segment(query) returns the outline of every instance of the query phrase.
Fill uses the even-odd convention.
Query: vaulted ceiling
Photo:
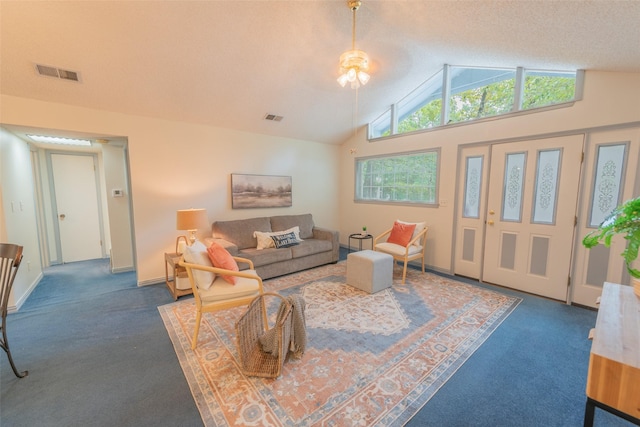
[[[337,85],[339,55],[351,47],[351,14],[346,1],[13,1],[0,1],[1,60],[0,90],[3,94],[130,114],[204,124],[302,140],[339,144],[353,135],[354,128],[363,126],[445,65],[523,67],[556,70],[580,69],[640,73],[640,1],[543,1],[525,0],[419,1],[365,0],[357,13],[357,47],[367,52],[372,60],[371,81],[359,90],[357,106],[355,90]],[[80,72],[80,82],[71,82],[37,75],[35,63]],[[284,116],[280,122],[263,120],[266,113]]]

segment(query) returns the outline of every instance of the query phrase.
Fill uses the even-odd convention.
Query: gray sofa
[[[205,243],[212,241],[219,243],[233,255],[250,259],[254,264],[255,270],[261,278],[266,279],[326,264],[335,263],[339,260],[339,237],[338,232],[315,226],[311,214],[264,217],[226,221],[217,221],[212,224],[212,239],[206,239]],[[287,230],[295,226],[299,226],[301,242],[291,247],[258,249],[258,242],[253,232],[275,232]],[[241,264],[240,269],[247,267]]]

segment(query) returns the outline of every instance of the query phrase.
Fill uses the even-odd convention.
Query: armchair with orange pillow
[[[192,342],[192,349],[196,349],[202,313],[217,311],[240,306],[247,306],[258,296],[264,294],[262,278],[256,272],[252,261],[245,258],[231,256],[227,250],[217,243],[213,243],[207,248],[201,241],[197,241],[185,249],[179,264],[186,269],[193,292],[196,305],[196,315],[194,331]],[[247,263],[249,268],[239,272],[238,263]]]
[[[407,266],[410,260],[422,259],[422,271],[424,274],[424,262],[426,241],[426,237],[428,229],[425,222],[415,223],[411,223],[397,220],[392,227],[375,238],[373,245],[375,251],[381,252],[393,256],[394,261],[401,261],[404,265],[402,279],[402,284],[404,284],[406,279]]]

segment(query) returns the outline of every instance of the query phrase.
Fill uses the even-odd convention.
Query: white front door
[[[582,134],[569,136],[493,145],[491,149],[491,167],[489,179],[482,280],[488,282],[563,301],[567,301],[574,237],[574,229],[584,137]]]
[[[103,258],[95,166],[95,157],[91,155],[81,155],[51,154],[51,161],[54,186],[58,228],[62,255],[62,262],[71,262],[99,258]]]

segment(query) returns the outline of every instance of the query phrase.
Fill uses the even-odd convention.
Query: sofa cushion
[[[327,240],[307,239],[302,242],[298,245],[291,247],[291,251],[293,258],[298,258],[319,253],[328,251],[332,251],[333,247],[332,242]]]
[[[275,247],[273,239],[271,237],[273,233],[271,232],[266,232],[254,231],[254,235],[257,241],[257,249],[260,250]]]
[[[244,277],[238,277],[235,286],[218,277],[209,289],[200,292],[200,297],[203,302],[208,302],[223,301],[232,298],[239,298],[248,296],[259,293],[260,286],[258,280]],[[245,273],[256,274],[255,270],[245,270]]]
[[[407,252],[407,247],[392,243],[387,242],[378,243],[374,248],[379,249],[383,252],[391,254],[395,256],[404,257]],[[419,248],[413,245],[408,247],[408,255],[410,256],[421,252],[422,248]]]
[[[271,237],[274,243],[276,248],[280,249],[297,245],[300,243],[300,240],[296,239],[294,232],[290,232],[286,233],[280,234],[275,234]]]
[[[300,230],[300,239],[308,239],[313,237],[313,230],[314,224],[311,214],[302,214],[300,215],[292,215],[274,216],[270,218],[271,230],[274,231],[284,231],[295,226],[299,226]]]
[[[392,243],[397,244],[401,246],[406,246],[410,241],[416,226],[415,224],[406,224],[400,223],[396,221],[387,240],[388,243]]]
[[[185,247],[183,255],[185,261],[188,263],[211,267],[212,265],[207,253],[207,248],[203,243],[198,240],[196,240],[192,245]],[[208,289],[216,278],[215,273],[208,271],[192,269],[192,273],[197,286],[201,289]]]
[[[276,247],[275,240],[271,237],[285,235],[293,232],[295,238],[296,244],[303,240],[299,237],[300,231],[298,225],[289,229],[283,231],[265,232],[255,231],[254,234],[257,240],[257,249],[263,249]]]
[[[208,256],[214,267],[232,271],[239,271],[239,266],[235,260],[225,248],[215,242],[213,242],[207,249]],[[220,276],[227,282],[231,284],[235,284],[237,280],[237,276],[225,275]]]
[[[279,249],[271,248],[259,250],[255,248],[247,248],[249,249],[242,250],[239,255],[252,261],[255,268],[282,261],[292,260],[291,248],[283,248]]]
[[[402,220],[397,220],[398,223],[404,224],[408,225],[415,224],[415,228],[411,238],[412,241],[426,226],[426,222],[413,223],[401,221]],[[413,245],[421,249],[420,240],[419,238],[419,240],[413,243]]]
[[[227,221],[217,221],[212,224],[212,233],[214,238],[221,238],[236,245],[240,249],[253,248],[257,247],[257,241],[254,235],[254,231],[268,232],[272,231],[270,221],[268,217],[260,217],[255,218]]]

